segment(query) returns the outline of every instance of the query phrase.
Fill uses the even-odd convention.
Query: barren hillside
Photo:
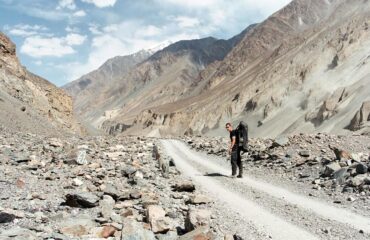
[[[73,117],[72,100],[64,91],[58,88],[46,80],[27,71],[20,63],[16,55],[16,47],[7,36],[0,32],[0,108],[1,112],[0,125],[12,130],[30,132],[44,134],[53,134],[80,132],[80,128]]]
[[[315,0],[313,1],[294,1],[246,34],[244,38],[228,55],[221,63],[211,65],[201,73],[204,88],[202,94],[151,109],[140,114],[135,121],[137,126],[133,133],[141,129],[147,133],[154,132],[162,134],[206,133],[212,135],[220,134],[226,121],[236,122],[241,119],[248,121],[253,136],[274,136],[287,133],[321,131],[337,133],[344,133],[350,130],[368,131],[369,71],[368,61],[369,17],[370,5],[365,1]]]

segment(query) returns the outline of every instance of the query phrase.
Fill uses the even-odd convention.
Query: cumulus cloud
[[[82,0],[82,2],[93,4],[98,7],[101,8],[107,7],[111,7],[114,6],[117,0]]]
[[[25,54],[34,58],[49,57],[63,57],[63,56],[75,53],[73,46],[81,45],[86,39],[86,36],[81,35],[72,33],[64,37],[56,37],[46,38],[48,37],[35,36],[27,37],[24,42],[20,49],[21,53]]]

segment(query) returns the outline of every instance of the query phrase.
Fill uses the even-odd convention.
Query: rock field
[[[370,137],[361,135],[341,136],[337,136],[325,134],[319,134],[305,135],[301,134],[287,137],[279,137],[275,139],[250,139],[249,146],[249,152],[242,155],[242,159],[244,163],[244,170],[245,174],[260,178],[268,182],[272,183],[276,181],[291,187],[297,191],[313,197],[320,197],[341,205],[350,207],[363,214],[369,215],[370,205]],[[221,156],[227,158],[227,147],[229,139],[225,138],[208,138],[198,137],[186,138],[185,136],[184,140],[194,149],[207,152],[208,154]]]
[[[173,164],[165,157],[160,155],[160,149],[155,146],[157,139],[137,137],[129,137],[113,138],[109,137],[73,138],[46,138],[32,134],[17,134],[3,130],[0,139],[0,239],[124,239],[192,239],[203,236],[199,239],[210,239],[217,235],[212,229],[212,201],[196,189],[192,182],[180,176]]]

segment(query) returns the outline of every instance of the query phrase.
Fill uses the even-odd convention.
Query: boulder
[[[324,176],[329,177],[335,172],[341,169],[341,167],[338,162],[334,162],[332,163],[331,163],[326,166],[325,167],[323,173]]]
[[[338,170],[333,173],[333,177],[337,182],[339,184],[343,184],[348,176],[349,176],[348,169],[349,168],[342,168]]]
[[[99,205],[101,209],[101,213],[102,217],[106,219],[110,219],[111,216],[113,212],[113,210],[115,203],[114,199],[110,196],[108,195],[104,195],[102,200],[99,201]]]
[[[356,173],[359,174],[364,174],[368,172],[368,167],[364,164],[360,163],[356,165]]]
[[[350,184],[354,187],[357,187],[365,183],[366,176],[364,175],[358,175],[356,176],[350,180]]]
[[[157,205],[149,205],[147,208],[146,218],[148,223],[150,223],[151,228],[154,233],[164,233],[168,231],[173,228],[172,220],[168,217],[165,217],[166,213],[163,209],[163,208]]]
[[[210,221],[211,213],[209,210],[203,209],[191,209],[188,213],[186,218],[185,221],[185,230],[188,232],[193,230],[199,227],[204,226],[208,226]]]
[[[108,195],[115,199],[116,200],[117,200],[120,194],[116,187],[112,184],[108,183],[108,185],[107,183],[104,190],[104,194]]]
[[[80,237],[86,235],[88,235],[91,230],[96,227],[96,224],[89,216],[85,215],[81,215],[74,217],[65,219],[61,221],[59,229],[59,232],[65,235],[73,238]]]
[[[80,192],[82,193],[67,194],[66,196],[66,200],[64,204],[72,207],[89,208],[90,208],[94,207],[98,205],[99,197],[98,198],[95,194],[88,192]]]
[[[134,220],[126,218],[123,224],[123,228],[121,234],[121,240],[156,240],[154,233],[148,230],[144,229],[143,225],[139,223]]]
[[[206,204],[212,202],[212,200],[208,197],[204,195],[200,194],[197,194],[190,196],[190,198],[188,202],[188,203],[193,204]]]
[[[174,185],[173,188],[175,191],[182,192],[193,192],[195,189],[195,185],[190,181],[183,181],[185,182],[181,182]]]
[[[8,223],[13,221],[16,217],[15,215],[7,212],[1,211],[0,212],[0,223]]]
[[[285,136],[280,136],[276,138],[275,137],[273,144],[271,144],[275,147],[280,147],[285,146],[289,144],[289,138]]]

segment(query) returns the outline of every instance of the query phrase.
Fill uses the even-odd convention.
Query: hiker
[[[242,171],[243,171],[242,167],[241,154],[240,156],[241,150],[239,146],[239,140],[240,142],[239,134],[237,130],[233,130],[231,123],[227,123],[226,126],[227,131],[229,131],[230,135],[231,144],[230,145],[228,151],[231,156],[231,159],[232,173],[231,177],[236,177],[237,169],[238,167],[239,169],[239,173],[237,176],[238,178],[242,178]]]

